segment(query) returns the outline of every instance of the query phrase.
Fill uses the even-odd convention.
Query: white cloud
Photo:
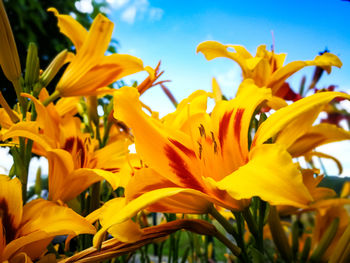
[[[129,1],[130,0],[107,0],[107,1],[113,9],[119,9],[126,5]]]
[[[165,11],[160,8],[150,8],[149,13],[149,17],[151,21],[157,21],[161,20],[162,17],[164,13],[164,12]]]
[[[78,10],[83,13],[92,13],[93,11],[92,1],[90,0],[81,0],[77,2],[76,1],[75,5]]]
[[[136,7],[134,6],[130,6],[132,7],[129,7],[125,10],[123,12],[121,16],[121,20],[130,24],[132,24],[134,23],[137,11]]]
[[[137,20],[142,20],[146,18],[152,21],[159,21],[162,17],[164,13],[164,10],[160,8],[151,6],[149,1],[147,0],[108,0],[109,5],[110,3],[111,8],[116,10],[120,10],[121,20],[127,23],[132,24]]]

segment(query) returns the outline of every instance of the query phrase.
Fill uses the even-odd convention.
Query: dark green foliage
[[[58,31],[57,20],[53,14],[46,11],[49,7],[55,7],[61,14],[73,14],[76,18],[84,27],[89,28],[93,19],[98,13],[102,13],[103,7],[107,7],[106,0],[92,1],[93,11],[91,14],[80,12],[76,7],[77,0],[4,0],[4,4],[9,18],[15,39],[23,72],[27,54],[27,49],[30,42],[34,42],[38,48],[38,53],[40,61],[40,68],[44,69],[55,56],[63,49],[72,49],[72,45],[68,39]],[[0,69],[0,76],[1,90],[11,107],[16,102],[16,98],[14,90],[10,82],[4,76]],[[115,51],[115,46],[116,42],[114,39],[113,43],[112,52]]]

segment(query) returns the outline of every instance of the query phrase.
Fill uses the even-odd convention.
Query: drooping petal
[[[322,123],[312,127],[303,135],[296,140],[291,147],[288,148],[289,153],[295,157],[300,156],[314,149],[319,146],[329,143],[344,140],[350,140],[350,132],[347,131],[335,125],[326,123]]]
[[[54,14],[58,20],[58,27],[60,28],[60,32],[68,37],[72,42],[75,47],[75,48],[78,52],[80,49],[87,37],[88,33],[86,29],[70,15],[63,15],[58,13],[57,9],[53,8],[50,8],[46,11],[53,12]]]
[[[192,189],[184,188],[179,188],[173,187],[171,188],[164,188],[150,191],[129,202],[119,210],[117,214],[115,214],[111,220],[108,220],[108,224],[105,224],[103,228],[106,232],[111,226],[127,221],[135,215],[140,211],[157,202],[165,198],[169,197],[174,196],[181,193],[186,193],[189,195],[193,195],[198,197],[196,198],[210,200],[210,197],[198,191]],[[209,207],[211,202],[208,202],[207,210]],[[192,203],[193,207],[197,204],[193,204]],[[117,211],[113,209],[114,212]],[[204,213],[208,211],[203,211]]]
[[[313,156],[319,157],[320,158],[324,158],[332,160],[336,165],[338,169],[338,174],[340,175],[342,173],[343,169],[341,162],[336,158],[333,156],[320,152],[315,151],[311,151],[304,155],[306,161],[311,161]]]
[[[143,64],[142,60],[130,55],[117,54],[113,54],[106,57],[101,58],[98,64],[89,70],[84,77],[80,79],[79,83],[77,83],[75,88],[69,91],[70,96],[92,95],[96,95],[101,94],[100,88],[104,88],[103,91],[107,91],[107,92],[112,94],[113,90],[105,88],[105,87],[114,82],[124,77],[144,70]]]
[[[307,66],[318,66],[326,69],[329,74],[330,72],[331,66],[335,66],[341,68],[342,64],[338,57],[336,55],[329,53],[325,53],[322,55],[318,56],[312,61],[295,61],[288,64],[274,72],[271,77],[267,87],[272,89],[275,94],[285,81],[288,78],[296,72],[303,68]]]
[[[57,235],[76,235],[84,233],[89,234],[95,233],[95,228],[85,219],[69,208],[62,206],[60,206],[53,202],[41,199],[37,199],[26,204],[23,208],[23,213],[22,224],[18,231],[18,238],[8,244],[5,249],[4,254],[4,258],[9,258],[17,252],[19,251],[24,252],[32,258],[37,258],[39,251],[38,249],[33,250],[31,244],[50,239]],[[42,245],[42,253],[46,248],[46,246]],[[35,251],[35,255],[31,254]]]
[[[79,83],[82,77],[94,67],[100,63],[101,59],[103,59],[105,51],[107,50],[111,38],[113,27],[113,23],[105,17],[103,15],[99,14],[94,20],[83,44],[80,49],[77,53],[75,58],[68,66],[62,77],[57,85],[56,89],[61,96],[72,96],[69,94],[74,94],[73,97],[77,93],[76,89],[79,88]]]
[[[242,70],[244,78],[248,75],[249,70],[248,66],[246,62],[247,59],[252,58],[251,54],[247,51],[244,47],[236,45],[224,45],[218,42],[214,41],[206,41],[199,44],[196,52],[202,52],[208,61],[218,57],[225,57],[233,60],[238,63]],[[233,52],[228,50],[229,48],[233,48],[236,52]],[[255,64],[256,64],[260,61],[256,61]]]
[[[22,190],[21,183],[19,179],[15,178],[11,180],[8,176],[4,175],[0,175],[0,221],[2,221],[2,227],[4,227],[0,229],[0,236],[4,235],[4,239],[1,239],[0,244],[1,248],[3,242],[8,243],[15,239],[17,230],[21,222],[22,218]],[[5,232],[2,232],[4,228]]]
[[[265,144],[253,149],[250,153],[250,161],[245,165],[240,168],[217,183],[218,188],[226,191],[235,199],[246,199],[258,196],[273,205],[289,205],[299,207],[306,207],[309,202],[312,201],[312,197],[303,183],[301,173],[293,163],[291,157],[281,146],[272,144]]]
[[[115,198],[105,203],[102,207],[92,213],[95,218],[98,218],[102,227],[96,234],[93,241],[94,245],[95,246],[103,241],[104,233],[107,231],[120,241],[128,243],[134,242],[138,240],[141,236],[143,232],[138,224],[137,224],[130,219],[124,222],[118,224],[114,224],[114,218],[119,211],[125,206],[125,198]],[[88,215],[87,219],[92,216]]]
[[[185,123],[187,123],[189,118],[194,115],[201,113],[206,112],[207,108],[207,104],[208,98],[210,94],[202,90],[198,90],[194,92],[188,97],[181,101],[174,112],[166,115],[162,120],[165,126],[175,129],[182,130]]]
[[[265,142],[270,138],[274,138],[277,135],[276,141],[282,142],[287,145],[291,145],[294,141],[307,131],[317,117],[318,113],[322,110],[322,106],[328,103],[334,98],[339,97],[350,99],[350,96],[344,93],[338,92],[321,92],[294,102],[294,103],[275,112],[260,126],[254,138],[252,146],[261,144]],[[284,131],[284,136],[278,136],[279,132],[288,127],[294,131],[292,132]],[[290,124],[294,121],[294,124]]]
[[[188,135],[178,131],[168,128],[157,120],[146,115],[142,110],[137,89],[129,87],[124,87],[115,92],[114,99],[114,117],[125,122],[128,126],[132,128],[135,139],[135,143],[137,151],[145,162],[161,174],[165,176],[176,184],[186,187],[204,191],[204,187],[200,177],[191,171],[192,166],[191,162],[196,159],[196,153],[192,148],[192,144]]]
[[[163,176],[150,168],[143,168],[135,172],[135,173],[131,178],[125,190],[125,194],[127,202],[129,202],[150,191],[165,188],[169,188],[180,187],[173,183]],[[197,196],[189,194],[185,192],[186,193],[179,193],[174,196],[165,197],[154,203],[150,205],[147,209],[153,212],[185,213],[199,214],[205,212],[208,206],[208,200],[199,198]],[[212,198],[213,202],[215,197]]]
[[[8,131],[4,133],[2,139],[5,140],[16,137],[22,137],[30,139],[41,145],[45,150],[46,151],[50,150],[55,145],[53,141],[47,140],[47,137],[40,136],[39,131],[38,133],[39,128],[38,123],[34,122],[28,122],[20,122],[12,126]]]

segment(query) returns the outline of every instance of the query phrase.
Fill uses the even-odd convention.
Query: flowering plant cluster
[[[243,80],[234,99],[226,99],[214,78],[211,92],[198,90],[178,103],[159,78],[162,74],[159,63],[155,68],[144,66],[142,60],[131,55],[117,54],[106,55],[114,24],[102,15],[97,15],[88,31],[70,16],[61,14],[54,7],[47,10],[56,16],[61,33],[67,36],[74,45],[75,53],[64,50],[56,56],[46,69],[41,69],[35,44],[29,44],[25,70],[20,65],[13,34],[2,2],[0,0],[0,64],[4,73],[15,89],[18,103],[12,109],[0,92],[0,145],[10,147],[14,163],[8,175],[0,175],[0,262],[107,262],[127,262],[139,255],[141,261],[150,262],[148,250],[151,246],[161,263],[163,253],[167,255],[168,261],[213,262],[223,247],[226,262],[350,262],[350,237],[349,214],[345,206],[350,203],[350,185],[345,183],[340,194],[330,188],[319,186],[325,175],[312,158],[327,158],[333,160],[341,172],[342,164],[331,155],[314,150],[320,145],[350,139],[350,132],[339,125],[340,120],[348,118],[348,113],[340,108],[339,101],[350,99],[350,95],[335,91],[333,86],[327,89],[317,90],[316,85],[322,74],[342,65],[338,57],[326,51],[310,61],[295,61],[285,65],[285,54],[277,54],[261,45],[254,56],[241,46],[209,41],[199,44],[196,51],[202,53],[208,61],[221,56],[233,60],[241,67]],[[175,111],[162,118],[140,100],[140,95],[158,84],[176,107]],[[44,197],[40,170],[37,174],[34,197],[28,194],[28,166],[33,155],[46,157],[49,164],[47,193]],[[286,81],[292,74],[307,66],[315,66],[316,70],[310,85],[307,89],[303,80],[299,93],[295,93]],[[130,87],[125,86],[115,89],[110,85],[124,77],[144,70],[149,74],[141,84]],[[50,94],[46,88],[54,79],[58,83]],[[329,117],[317,123],[320,112],[326,112]],[[216,103],[211,111],[207,106],[208,99]],[[186,242],[180,235],[187,231]],[[132,144],[137,151],[130,151]]]

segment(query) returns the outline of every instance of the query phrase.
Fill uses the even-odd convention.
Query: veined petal
[[[285,81],[285,80],[298,71],[306,66],[319,66],[325,69],[329,74],[332,66],[341,67],[342,64],[338,57],[333,54],[329,53],[325,53],[322,55],[318,56],[312,61],[296,61],[292,62],[281,68],[275,71],[272,75],[267,86],[267,87],[272,89],[275,94]]]
[[[242,70],[244,78],[245,77],[247,76],[249,71],[248,67],[246,63],[246,59],[252,58],[251,54],[247,51],[244,47],[236,45],[224,45],[218,42],[214,41],[207,41],[200,43],[197,48],[196,52],[202,52],[207,60],[211,60],[218,57],[225,57],[233,60],[238,63]],[[236,50],[238,52],[234,52],[228,51],[228,48],[232,48]]]
[[[132,200],[119,210],[117,214],[113,216],[107,227],[107,224],[104,228],[109,228],[110,226],[124,222],[136,215],[140,211],[161,200],[168,197],[174,196],[181,193],[186,193],[189,195],[193,195],[197,197],[196,201],[197,200],[201,199],[210,200],[212,199],[209,196],[200,192],[196,190],[185,188],[172,187],[166,188],[158,189],[151,191],[145,193],[137,198]],[[210,203],[208,201],[208,209]],[[207,212],[206,210],[202,213]],[[191,204],[194,206],[196,204]]]
[[[59,134],[60,130],[58,129],[58,125],[59,117],[55,109],[54,108],[53,104],[51,104],[46,107],[38,100],[36,98],[29,94],[22,93],[21,96],[29,98],[33,101],[35,105],[35,109],[37,113],[37,117],[36,121],[39,125],[39,127],[43,129],[45,135],[49,137],[55,141],[58,141],[60,136]],[[47,90],[42,90],[41,95],[45,95],[43,93]]]
[[[306,207],[309,202],[312,201],[312,197],[303,183],[301,173],[293,163],[291,157],[281,146],[274,144],[264,144],[253,149],[250,153],[250,161],[245,165],[240,168],[217,183],[218,188],[226,191],[235,199],[246,199],[258,196],[273,205],[289,205],[299,207]]]
[[[77,51],[78,52],[86,39],[88,34],[87,30],[78,22],[72,17],[69,15],[63,15],[58,13],[57,9],[53,8],[50,8],[46,11],[53,12],[54,14],[58,20],[58,27],[60,28],[60,32],[65,35],[71,40]]]
[[[144,70],[143,64],[142,60],[132,56],[128,55],[114,54],[109,56],[101,58],[98,62],[99,64],[90,69],[83,78],[81,78],[74,88],[69,91],[70,96],[93,95],[102,94],[97,88],[103,88],[116,81],[124,77]],[[110,89],[106,90],[109,91]]]
[[[180,187],[173,183],[163,176],[150,168],[143,168],[135,172],[135,173],[131,178],[125,190],[126,201],[129,202],[145,193],[159,189],[165,188],[169,188]],[[192,213],[199,214],[204,213],[207,209],[208,205],[208,201],[186,193],[180,193],[173,196],[163,198],[155,203],[151,205],[147,208],[149,211],[156,212],[183,213]]]
[[[0,236],[4,235],[4,239],[1,239],[0,243],[4,240],[5,244],[11,242],[16,237],[16,233],[22,219],[22,190],[21,183],[19,179],[15,178],[11,180],[8,176],[4,175],[0,175],[0,222],[2,222],[2,228],[0,228]],[[2,230],[5,229],[5,232]],[[1,248],[2,244],[0,244]]]
[[[140,238],[143,232],[138,224],[137,224],[130,219],[124,222],[118,224],[114,224],[114,218],[116,214],[116,211],[120,211],[125,205],[125,198],[115,198],[105,203],[102,207],[92,213],[98,213],[98,218],[102,227],[96,234],[93,240],[94,246],[96,246],[102,242],[102,238],[104,237],[104,233],[107,231],[120,241],[128,243],[135,242]]]
[[[65,201],[71,200],[66,198],[68,198],[72,196],[71,191],[74,191],[74,188],[70,187],[66,188],[66,184],[69,179],[69,175],[74,169],[74,163],[71,156],[67,151],[60,149],[55,149],[47,152],[47,156],[49,164],[49,181],[48,179],[49,187],[48,185],[49,191],[49,195],[48,199],[54,201],[60,200]],[[71,197],[73,198],[76,196]]]
[[[112,185],[113,189],[117,188],[119,185],[119,177],[114,173],[98,169],[94,169],[84,168],[74,169],[74,163],[71,154],[64,150],[60,149],[56,149],[48,152],[47,157],[49,161],[49,199],[55,201],[59,200],[66,202],[74,198],[92,184],[101,180],[105,179]]]
[[[254,84],[252,80],[248,79],[248,80],[243,81],[239,88],[236,98],[229,101],[222,101],[217,103],[212,113],[212,117],[218,138],[225,164],[231,166],[226,168],[228,172],[232,172],[240,166],[246,163],[248,156],[248,131],[251,119],[258,106],[263,102],[271,98],[271,92],[269,89],[259,88]]]
[[[30,244],[40,241],[50,239],[57,235],[76,235],[84,233],[89,234],[95,234],[95,229],[87,220],[76,213],[71,209],[66,207],[60,206],[53,202],[41,199],[37,199],[26,204],[23,208],[23,213],[22,224],[18,231],[19,238],[18,238],[7,245],[4,252],[4,257],[9,258],[20,250],[31,256]],[[46,246],[42,247],[45,251]],[[37,255],[39,251],[35,251]]]
[[[298,118],[299,119],[304,119],[307,124],[300,125],[302,121],[298,122],[299,126],[290,127],[294,129],[294,137],[288,137],[290,143],[292,142],[303,134],[311,125],[317,116],[316,112],[320,112],[322,110],[322,106],[328,103],[333,99],[337,97],[342,97],[350,100],[350,95],[344,93],[338,92],[320,92],[308,97],[302,99],[297,101],[292,104],[277,111],[270,116],[259,128],[254,138],[252,146],[262,144],[268,140],[269,138],[273,138],[293,121]],[[313,113],[311,119],[309,114]],[[287,136],[292,136],[289,132]],[[280,138],[281,141],[284,138]]]
[[[210,94],[202,90],[197,90],[191,94],[188,98],[183,99],[179,104],[174,112],[167,115],[162,119],[165,126],[169,127],[174,129],[181,130],[190,117],[199,113],[205,113],[207,109],[207,101]]]
[[[312,127],[303,135],[296,140],[288,149],[289,153],[293,156],[296,157],[300,156],[310,151],[319,146],[329,143],[344,140],[350,140],[350,132],[347,131],[335,125],[326,123],[322,123]]]
[[[19,122],[11,127],[8,131],[3,134],[2,140],[6,140],[10,138],[18,137],[22,137],[30,139],[39,144],[47,151],[54,147],[54,141],[49,141],[48,142],[47,137],[44,137],[39,134],[39,130],[38,123],[34,122]]]
[[[60,94],[62,96],[71,96],[70,93],[75,94],[76,90],[74,89],[79,88],[79,83],[86,73],[90,71],[94,67],[99,64],[101,59],[103,59],[105,51],[107,50],[111,38],[113,27],[113,23],[101,14],[98,14],[94,20],[88,33],[86,39],[80,49],[77,53],[75,58],[68,66],[62,77],[57,85],[56,89]]]
[[[124,87],[115,92],[114,99],[114,117],[125,122],[128,126],[132,128],[135,138],[135,143],[137,151],[144,161],[158,172],[165,176],[176,184],[185,187],[196,189],[200,191],[204,191],[204,186],[199,177],[191,171],[191,161],[196,158],[196,154],[192,148],[189,136],[184,133],[169,129],[157,120],[153,119],[145,114],[142,110],[137,89],[130,87]]]

